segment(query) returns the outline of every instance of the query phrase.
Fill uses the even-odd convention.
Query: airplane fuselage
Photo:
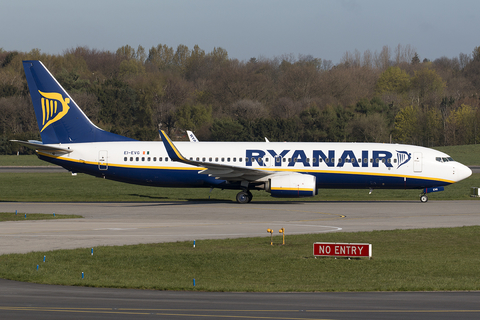
[[[175,144],[185,157],[191,160],[274,172],[293,172],[314,175],[316,179],[316,188],[381,188],[398,189],[427,188],[447,185],[465,178],[469,173],[462,164],[458,163],[442,152],[422,147],[396,144],[358,143],[314,143],[262,142],[202,142],[198,143],[176,142]],[[162,142],[121,141],[123,142],[105,142],[61,144],[63,148],[72,148],[71,154],[39,151],[39,158],[60,165],[73,172],[81,172],[124,182],[165,187],[211,187],[236,188],[235,179],[229,179],[230,183],[201,173],[205,169],[170,160]]]

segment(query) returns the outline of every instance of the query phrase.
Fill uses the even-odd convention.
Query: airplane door
[[[414,172],[422,172],[422,153],[414,153],[413,158],[414,158],[414,162],[413,169],[414,167]]]
[[[108,151],[104,150],[100,150],[99,153],[98,162],[98,166],[99,170],[107,170],[108,168]]]

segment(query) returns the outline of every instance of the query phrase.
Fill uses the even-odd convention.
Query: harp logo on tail
[[[41,132],[50,125],[57,121],[58,121],[66,115],[70,108],[68,105],[70,103],[70,99],[68,98],[63,99],[62,94],[54,92],[48,93],[44,93],[39,90],[40,95],[42,96],[41,100],[42,114],[42,125],[43,127],[40,132]]]

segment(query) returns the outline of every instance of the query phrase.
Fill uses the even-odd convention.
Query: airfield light
[[[278,232],[283,234],[283,244],[281,245],[285,245],[285,230],[286,229],[282,228],[279,230],[280,231]]]
[[[269,232],[271,235],[271,245],[273,245],[273,230],[269,228],[268,227],[267,232]]]

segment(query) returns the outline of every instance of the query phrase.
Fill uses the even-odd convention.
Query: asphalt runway
[[[38,213],[83,215],[84,219],[0,222],[0,254],[16,252],[45,251],[56,249],[188,240],[197,240],[197,245],[201,245],[201,239],[216,239],[258,236],[268,237],[267,228],[275,230],[285,227],[287,244],[289,234],[308,233],[339,232],[480,225],[480,207],[478,200],[462,201],[430,201],[426,204],[415,201],[351,202],[255,202],[245,205],[229,202],[116,203],[22,203],[0,202],[0,212]],[[308,293],[235,293],[169,292],[115,289],[51,286],[0,280],[0,319],[7,319],[123,319],[140,318],[197,319],[215,318],[222,319],[399,319],[478,319],[480,315],[480,292]]]
[[[424,203],[413,201],[355,202],[255,202],[244,205],[231,202],[182,202],[160,203],[30,203],[0,202],[0,212],[36,213],[82,215],[84,219],[73,219],[5,222],[0,224],[0,254],[101,246],[164,242],[263,236],[268,237],[267,228],[278,230],[285,227],[286,238],[290,234],[383,230],[417,228],[448,227],[470,225],[480,225],[480,206],[478,201],[431,201]]]
[[[43,285],[0,280],[0,319],[7,319],[193,319],[351,319],[478,319],[480,315],[480,292],[382,292],[360,293],[225,293],[197,292],[171,292],[147,290],[134,290]]]

